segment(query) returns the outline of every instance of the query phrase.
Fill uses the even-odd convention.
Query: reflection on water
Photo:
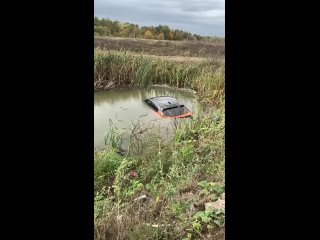
[[[192,105],[195,99],[194,93],[159,86],[155,86],[144,89],[133,88],[129,89],[116,89],[100,92],[94,92],[94,145],[98,148],[103,148],[104,144],[104,134],[109,130],[110,124],[110,119],[115,127],[123,132],[132,129],[133,125],[138,121],[145,126],[152,126],[162,132],[167,133],[170,129],[173,119],[161,119],[156,116],[153,110],[143,101],[148,98],[159,96],[170,96],[176,98],[178,102],[185,105],[189,110],[194,111]]]

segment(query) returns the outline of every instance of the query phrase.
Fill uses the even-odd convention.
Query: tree
[[[201,38],[202,37],[196,34],[192,35],[196,38],[195,39],[199,41]]]
[[[164,39],[169,40],[170,40],[172,36],[170,36],[170,28],[169,27],[165,25],[166,26],[162,26],[162,31],[164,35]]]
[[[157,39],[160,40],[164,40],[164,35],[161,31],[157,36]]]
[[[114,21],[107,18],[102,18],[94,17],[94,32],[96,36],[117,36],[133,38],[141,38],[165,40],[193,40],[197,41],[218,42],[224,42],[224,38],[216,37],[205,36],[201,36],[196,34],[191,34],[191,33],[176,29],[170,29],[167,25],[149,26],[143,26],[140,28],[138,24],[125,23],[121,23],[117,20]]]
[[[144,37],[148,39],[152,39],[153,38],[153,34],[151,30],[150,31],[149,29],[144,32]]]
[[[109,36],[111,33],[110,29],[108,27],[98,26],[94,26],[94,32],[98,34],[94,34],[96,35],[103,36]]]
[[[128,26],[123,24],[120,24],[119,29],[119,34],[117,34],[121,37],[129,37],[129,35]]]
[[[155,27],[155,32],[156,34],[160,34],[162,32],[163,34],[163,26],[161,25],[157,25],[159,26]]]
[[[129,37],[136,38],[136,37],[138,34],[140,30],[138,25],[130,24],[128,26],[128,31]]]
[[[94,17],[94,26],[99,26],[100,24],[100,20],[96,17]]]

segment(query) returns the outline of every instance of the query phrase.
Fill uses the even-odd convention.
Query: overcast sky
[[[114,20],[118,20],[121,22],[128,22],[136,24],[140,26],[148,26],[167,25],[171,28],[175,29],[179,29],[204,36],[215,36],[224,37],[225,33],[225,0],[94,0],[94,15],[100,18],[108,18]]]

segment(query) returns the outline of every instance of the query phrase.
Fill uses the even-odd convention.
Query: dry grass
[[[155,55],[164,56],[175,56],[196,57],[200,57],[220,59],[224,59],[225,49],[225,44],[223,43],[193,42],[195,41],[177,41],[157,40],[124,38],[106,37],[94,37],[94,44],[95,48],[98,47],[103,48],[107,50],[117,50],[115,51],[124,50],[139,53]]]

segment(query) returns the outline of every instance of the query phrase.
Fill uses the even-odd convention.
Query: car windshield
[[[182,104],[181,106],[170,108],[164,109],[163,112],[164,116],[170,116],[170,117],[182,115],[188,112],[188,111]]]

